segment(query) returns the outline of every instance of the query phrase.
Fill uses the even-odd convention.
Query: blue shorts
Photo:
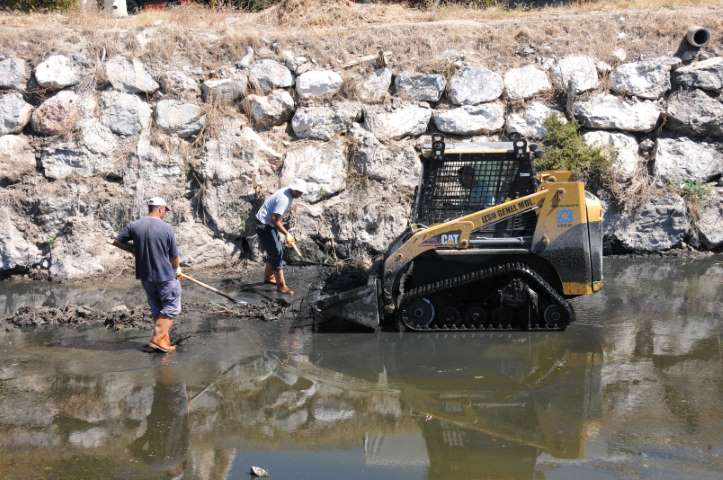
[[[147,299],[154,319],[161,316],[170,318],[174,318],[180,314],[181,310],[181,286],[179,281],[175,280],[156,282],[146,280],[142,280],[142,284],[147,296]]]
[[[267,260],[271,265],[273,270],[278,271],[282,269],[283,265],[283,245],[280,239],[276,228],[267,225],[267,226],[257,226],[257,232],[260,243],[267,256]]]

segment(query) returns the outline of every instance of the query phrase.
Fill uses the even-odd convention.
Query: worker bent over
[[[174,233],[170,225],[163,221],[169,210],[164,198],[154,197],[148,201],[148,215],[129,224],[122,230],[114,242],[115,246],[134,254],[136,277],[142,282],[155,324],[153,334],[148,345],[152,349],[166,353],[176,351],[170,340],[170,331],[174,320],[181,312],[180,260]]]
[[[294,292],[287,286],[282,268],[283,264],[283,245],[279,236],[280,231],[285,237],[287,246],[292,246],[296,243],[294,238],[284,226],[283,218],[289,211],[292,205],[293,199],[298,198],[307,192],[306,182],[300,179],[296,179],[287,187],[281,188],[266,198],[256,215],[258,236],[262,247],[267,255],[265,266],[265,282],[276,285],[277,291],[282,293],[293,294]]]

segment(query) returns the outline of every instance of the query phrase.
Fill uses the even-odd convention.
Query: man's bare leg
[[[271,264],[269,262],[265,262],[265,269],[264,282],[270,284],[275,285],[277,284]]]
[[[277,290],[280,294],[281,293],[292,295],[294,294],[293,290],[289,289],[286,283],[284,275],[283,270],[278,270],[274,272],[274,276],[276,280]]]

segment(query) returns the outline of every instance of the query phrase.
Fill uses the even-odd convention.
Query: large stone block
[[[75,62],[68,57],[63,55],[52,55],[39,64],[35,70],[35,77],[39,86],[52,90],[57,90],[78,84],[80,81],[80,68]]]
[[[470,135],[491,133],[501,130],[505,124],[504,110],[504,106],[498,102],[485,104],[475,105],[468,105],[444,111],[440,110],[434,112],[433,116],[433,120],[438,130],[444,133],[455,135]]]
[[[523,67],[512,69],[507,72],[504,77],[505,88],[508,98],[515,100],[526,99],[552,91],[552,85],[545,71],[534,65],[528,65]]]
[[[177,100],[169,99],[158,101],[156,108],[156,123],[160,129],[168,133],[175,134],[182,138],[186,138],[196,135],[205,126],[206,118],[204,111],[197,105],[186,103]]]
[[[19,133],[23,130],[30,120],[32,114],[33,108],[29,103],[25,102],[21,94],[15,92],[11,92],[0,96],[0,135],[4,135],[12,133]]]
[[[271,59],[263,59],[257,61],[250,66],[250,77],[251,81],[257,83],[263,90],[267,92],[275,89],[291,87],[294,83],[294,79],[292,73],[287,67],[276,61]]]
[[[114,91],[106,91],[101,93],[101,122],[116,134],[128,136],[137,134],[149,127],[151,118],[151,107],[137,96],[131,94]]]
[[[327,96],[331,96],[340,90],[343,83],[342,77],[336,72],[328,70],[312,70],[299,75],[296,80],[296,91],[300,98],[309,98]]]
[[[613,132],[599,131],[594,131],[583,134],[584,141],[589,145],[600,147],[607,153],[611,154],[614,159],[614,167],[616,175],[620,178],[624,180],[630,179],[636,172],[641,164],[641,160],[638,153],[639,149],[638,143],[634,136],[627,134]]]
[[[42,260],[41,250],[16,227],[16,217],[18,214],[7,207],[0,207],[0,223],[4,226],[0,231],[0,271],[33,266]]]
[[[291,122],[292,129],[297,137],[303,139],[309,139],[328,140],[340,133],[346,132],[353,122],[357,120],[361,117],[361,107],[358,105],[343,105],[345,106],[325,107],[320,106],[314,107],[304,107],[297,109]]]
[[[255,126],[262,129],[286,123],[291,117],[294,111],[294,100],[288,92],[284,90],[275,90],[266,96],[250,95],[244,100],[243,106],[246,113],[252,120]]]
[[[450,80],[447,89],[447,95],[451,102],[457,105],[472,105],[495,100],[502,95],[504,88],[503,78],[496,72],[482,67],[464,66],[457,70]]]
[[[402,72],[396,76],[394,81],[396,93],[400,95],[417,101],[432,102],[438,102],[445,90],[446,82],[444,75],[438,74],[428,74],[409,72]]]
[[[657,99],[663,96],[671,87],[670,74],[672,66],[680,61],[669,57],[659,58],[623,64],[614,69],[610,76],[610,88],[615,92],[624,95],[632,95],[647,99]]]
[[[656,126],[661,113],[660,107],[655,103],[650,101],[628,100],[608,94],[599,94],[593,96],[588,100],[576,102],[573,108],[575,115],[583,125],[592,128],[610,130],[617,130],[635,132],[647,132],[653,130]]]
[[[700,206],[698,218],[695,223],[703,245],[710,250],[719,250],[723,245],[723,187],[714,188],[710,187],[711,194],[709,198],[704,199],[703,204]]]
[[[540,102],[530,102],[525,109],[518,110],[508,115],[506,123],[506,131],[510,134],[518,134],[525,138],[532,139],[541,139],[545,137],[546,131],[544,124],[548,117],[554,115],[563,123],[567,123],[567,120],[563,113]]]
[[[358,174],[375,181],[392,183],[401,189],[405,189],[411,192],[418,183],[419,176],[421,172],[421,163],[414,147],[408,142],[397,144],[385,145],[378,141],[372,133],[358,125],[354,125],[351,129],[350,134],[351,143],[350,150],[350,155],[352,166]]]
[[[25,176],[34,174],[36,170],[36,161],[32,146],[26,137],[19,135],[4,135],[0,137],[0,170],[0,186],[9,183],[15,183],[19,181]]]
[[[720,144],[715,144],[704,142],[694,141],[688,138],[683,137],[679,138],[659,138],[657,144],[654,173],[659,178],[675,183],[680,183],[684,181],[706,181],[723,174],[723,149]]]
[[[15,57],[8,57],[0,61],[0,89],[13,89],[21,91],[25,89],[29,75],[29,70],[25,61],[25,60]]]
[[[392,71],[387,68],[379,68],[370,73],[358,83],[356,93],[359,100],[365,103],[381,103],[387,96],[392,79]]]
[[[558,61],[552,69],[552,76],[556,87],[561,90],[566,91],[570,82],[574,83],[576,87],[576,94],[597,88],[599,83],[598,75],[595,61],[591,57],[583,56],[568,56]]]
[[[76,127],[81,115],[80,104],[80,99],[77,94],[71,91],[61,91],[43,102],[39,107],[35,109],[30,120],[34,131],[42,135],[59,135],[72,131]]]
[[[699,88],[716,92],[723,90],[723,57],[714,57],[702,61],[694,62],[689,65],[679,68],[674,72],[673,77],[676,84],[685,86],[689,88]]]
[[[392,109],[372,106],[364,108],[364,127],[373,133],[378,139],[383,141],[395,139],[400,139],[407,136],[418,136],[426,132],[432,113],[429,107],[409,104],[405,104]]]
[[[690,228],[685,202],[680,196],[672,194],[666,194],[654,198],[630,212],[611,212],[605,216],[606,228],[625,250],[636,253],[665,251],[680,245],[683,241]]]
[[[105,74],[107,79],[116,90],[129,93],[143,93],[150,94],[158,90],[159,85],[147,71],[144,64],[139,60],[134,58],[130,60],[121,56],[115,56],[105,62]]]
[[[703,91],[697,90],[680,90],[673,93],[669,98],[667,111],[668,115],[668,122],[666,126],[672,130],[688,135],[723,137],[723,103],[720,99],[711,97]]]
[[[244,97],[247,93],[248,85],[248,79],[244,76],[240,76],[235,78],[230,78],[215,80],[205,80],[202,86],[203,100],[207,102],[232,103]]]
[[[291,146],[285,155],[280,184],[287,185],[295,178],[301,178],[307,182],[309,190],[303,197],[304,201],[312,204],[343,191],[346,187],[347,165],[346,151],[342,142],[301,142]]]

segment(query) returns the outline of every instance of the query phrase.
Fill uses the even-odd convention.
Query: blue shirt
[[[136,278],[154,282],[170,281],[176,278],[175,270],[171,264],[170,259],[179,256],[175,236],[171,227],[161,219],[149,216],[145,216],[129,224],[121,231],[116,240],[123,243],[133,242],[135,257]]]
[[[272,214],[276,214],[283,218],[292,206],[293,198],[290,188],[285,187],[274,192],[271,196],[267,197],[257,213],[256,218],[260,223],[273,226]]]

